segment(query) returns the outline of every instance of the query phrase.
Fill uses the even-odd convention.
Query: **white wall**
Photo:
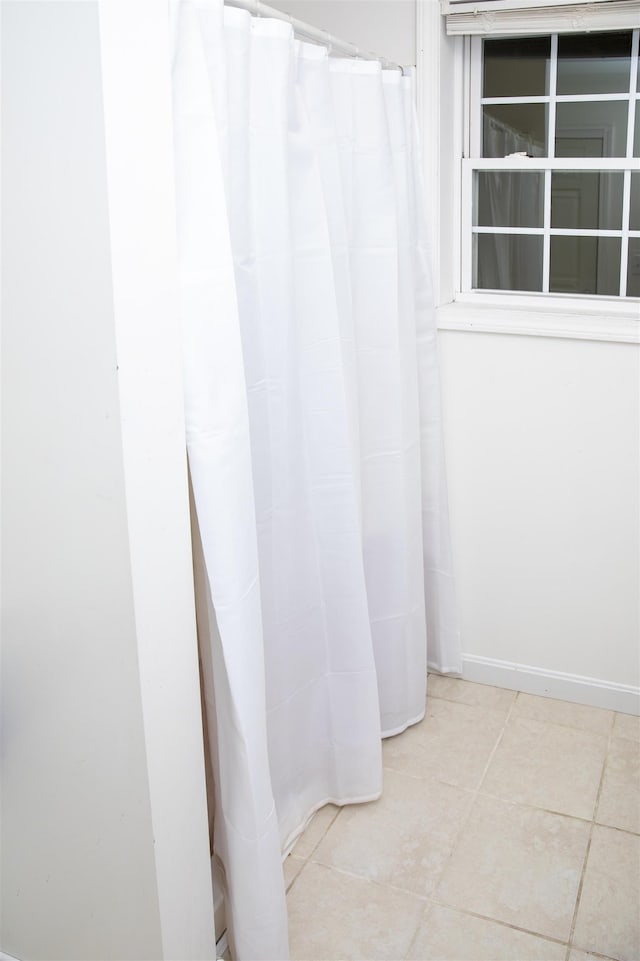
[[[177,336],[169,340],[166,317],[176,317],[166,290],[170,273],[158,253],[168,227],[158,212],[172,211],[167,181],[154,205],[153,236],[140,248],[141,209],[170,163],[169,142],[162,147],[165,158],[141,178],[135,163],[150,164],[144,150],[157,151],[156,128],[169,105],[166,54],[153,31],[153,0],[119,5],[137,49],[107,43],[101,34],[97,3],[2,3],[3,286],[2,417],[2,616],[2,951],[22,959],[209,958],[215,956],[189,537],[185,454],[179,395]],[[131,64],[134,53],[149,86],[162,91],[137,27],[145,21],[147,45],[165,69],[165,107],[146,89],[147,113],[140,112],[141,82]],[[114,109],[113,61],[118,55],[119,82],[128,87],[130,107]],[[106,141],[100,56],[111,64],[107,95],[110,111]],[[141,323],[146,322],[154,336],[143,350]],[[138,176],[134,200],[124,190],[130,176]],[[123,238],[122,200],[131,201]],[[165,30],[167,14],[155,5]]]
[[[634,701],[616,689],[640,686],[639,563],[639,351],[633,344],[441,330],[440,341],[454,555],[466,676],[536,691],[632,710]],[[501,669],[496,660],[541,670],[542,676]]]
[[[268,4],[297,18],[329,32],[341,39],[352,42],[361,47],[402,65],[414,65],[416,61],[416,0],[274,0]]]
[[[439,331],[454,560],[462,637],[464,676],[487,683],[634,712],[640,709],[640,630],[639,619],[640,377],[637,314],[630,306],[630,319],[588,312],[563,313],[449,302],[455,297],[460,209],[457,158],[463,153],[463,38],[447,38],[436,0],[420,0],[418,44],[422,71],[419,89],[429,212],[433,228],[437,294]],[[528,336],[499,330],[539,331],[561,328],[567,336]]]

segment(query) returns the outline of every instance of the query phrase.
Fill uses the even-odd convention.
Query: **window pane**
[[[479,171],[477,175],[476,186],[476,197],[474,225],[500,227],[543,227],[544,179],[543,173],[497,172]]]
[[[635,116],[635,129],[634,140],[633,157],[640,157],[640,100],[636,101]],[[639,71],[640,69],[640,60],[639,62]]]
[[[627,296],[640,297],[640,238],[630,238],[628,252],[627,287]]]
[[[558,56],[557,95],[609,93],[629,92],[630,77],[631,32],[606,33],[566,35],[558,36]]]
[[[566,103],[558,103],[556,114],[556,157],[626,157],[628,101],[615,101]]]
[[[550,37],[535,37],[537,38],[484,40],[484,60],[483,97],[545,96],[549,93],[548,79],[550,50]]]
[[[474,239],[475,250],[473,286],[482,289],[541,291],[542,287],[543,236],[479,234],[475,234]]]
[[[619,238],[560,236],[552,236],[550,251],[550,291],[581,294],[618,295],[620,286],[620,258],[621,242]]]
[[[551,218],[551,226],[556,228],[605,229],[622,229],[623,181],[623,173],[617,173],[564,171],[552,173]]]
[[[631,172],[631,192],[630,221],[629,226],[631,230],[640,230],[640,172]]]
[[[483,106],[483,157],[504,157],[512,153],[524,151],[530,156],[538,157],[547,155],[547,114],[548,108],[546,104],[499,104]]]

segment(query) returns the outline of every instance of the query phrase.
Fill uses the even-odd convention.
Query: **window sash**
[[[469,135],[465,143],[465,156],[462,162],[461,205],[462,211],[461,292],[468,293],[478,291],[472,286],[474,236],[481,234],[505,234],[539,236],[543,237],[542,291],[536,294],[549,294],[551,237],[556,236],[597,237],[612,237],[621,239],[621,252],[619,297],[626,296],[629,238],[639,238],[640,231],[629,229],[631,186],[631,173],[640,171],[640,158],[632,157],[636,104],[640,99],[640,92],[637,87],[640,30],[634,29],[632,39],[629,92],[620,94],[568,95],[557,96],[556,89],[558,46],[558,33],[551,34],[550,68],[550,93],[542,97],[481,98],[483,76],[482,37],[470,38],[468,81],[471,94],[468,103]],[[620,172],[624,174],[623,189],[622,228],[618,230],[551,228],[551,179],[553,171],[569,171]],[[556,103],[579,102],[601,102],[620,101],[629,103],[626,156],[618,158],[558,158],[554,156],[555,147]],[[544,203],[543,226],[536,228],[477,227],[473,225],[473,182],[474,172],[487,171],[544,172]],[[533,157],[482,158],[482,105],[486,103],[544,103],[548,105],[548,127],[547,134],[549,157]],[[600,300],[599,295],[592,295],[594,301]],[[510,291],[499,290],[500,295]]]
[[[469,293],[479,291],[473,285],[473,237],[480,234],[543,236],[543,290],[532,295],[549,294],[550,258],[551,236],[592,237],[612,237],[621,239],[620,287],[619,296],[632,303],[637,298],[626,298],[626,293],[629,238],[640,238],[640,230],[629,229],[630,186],[631,172],[640,172],[640,158],[483,158],[479,159],[463,159],[461,200],[462,214],[461,293]],[[622,229],[551,228],[550,205],[551,187],[550,180],[552,172],[561,170],[608,172],[624,172]],[[473,178],[476,171],[544,172],[550,183],[545,183],[545,197],[544,226],[540,227],[507,227],[479,226],[473,224],[473,207],[474,203]],[[495,293],[528,296],[521,291],[499,289]],[[593,300],[600,300],[600,295],[591,295]],[[481,293],[488,293],[484,287]]]

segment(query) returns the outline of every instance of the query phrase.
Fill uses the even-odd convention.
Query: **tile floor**
[[[426,719],[383,745],[385,773],[383,798],[374,803],[340,808],[329,805],[316,814],[285,863],[292,958],[296,961],[375,961],[591,961],[599,958],[640,961],[640,718],[431,675]]]

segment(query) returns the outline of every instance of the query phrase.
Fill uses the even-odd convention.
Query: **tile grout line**
[[[570,724],[555,720],[543,719],[525,714],[519,718],[539,723],[550,724],[571,730],[602,737],[608,737],[609,732],[605,733],[597,730],[588,730],[577,724]],[[540,695],[527,695],[533,697],[538,697],[542,700],[561,703],[576,707],[583,707],[590,711],[601,711],[612,715],[614,719],[617,712],[612,709],[580,704],[576,702],[569,702],[556,698],[547,698]],[[501,711],[484,704],[461,700],[439,694],[430,694],[432,698],[476,708],[490,710],[496,713],[501,713]],[[515,697],[510,706],[509,712],[521,694],[526,694],[528,692],[514,691]],[[626,740],[636,741],[635,737],[625,737]],[[609,723],[610,727],[612,723],[610,719]],[[620,737],[623,735],[614,735]]]
[[[485,767],[481,776],[475,792],[476,796],[481,793],[481,789],[492,761],[503,739],[507,725],[514,711],[520,692],[517,692],[506,715],[504,723],[486,763]]]
[[[293,886],[302,873],[305,867],[309,863],[307,859],[298,859],[302,861],[302,865],[299,870],[295,876],[287,886],[285,886],[285,897],[290,892]],[[290,857],[291,855],[287,856]]]
[[[607,751],[605,762],[605,769],[603,773],[603,782],[609,765],[611,751],[614,741],[620,741],[633,744],[637,754],[640,754],[640,741],[634,738],[628,738],[616,733],[616,722],[617,716],[622,712],[614,712],[614,719],[608,742]],[[598,819],[598,811],[600,799],[600,792],[594,815],[595,825],[606,828],[608,830],[616,831],[636,837],[640,837],[640,830],[635,831],[627,827],[624,828],[617,825],[609,824]]]
[[[629,829],[620,827],[613,825],[607,824],[596,819],[595,820],[593,825],[604,828],[608,831],[612,831],[616,832],[636,838],[640,838],[640,832],[633,831]]]
[[[427,901],[420,917],[417,925],[409,942],[407,950],[404,955],[403,961],[407,961],[417,939],[423,924],[430,910],[431,904]]]
[[[376,878],[368,878],[341,867],[330,865],[320,861],[313,860],[309,862],[326,870],[368,884],[372,884],[377,887],[383,889],[388,889],[396,893],[404,895],[406,897],[411,897],[422,902],[428,902],[429,898],[427,895],[421,895],[409,890],[385,881],[381,881]]]
[[[313,855],[326,835],[337,819],[344,807],[344,805],[335,805],[337,809],[334,815],[330,820],[316,843],[313,847],[306,860],[310,860]]]
[[[417,781],[439,784],[454,788],[469,794],[474,794],[476,789],[465,786],[457,783],[452,780],[445,780],[441,777],[435,776],[415,774],[408,771],[392,767],[385,764],[382,771],[401,776],[412,780]]]
[[[416,781],[436,784],[451,788],[469,796],[472,801],[477,796],[490,800],[548,814],[554,816],[572,819],[590,826],[595,818],[570,813],[565,811],[542,807],[541,805],[520,800],[516,800],[478,788],[472,788],[459,784],[452,780],[445,780],[436,776],[418,775],[391,767],[385,767],[384,770],[390,773]],[[599,821],[596,816],[595,825],[633,837],[640,837],[640,832]],[[595,801],[599,796],[597,792]]]
[[[405,898],[410,897],[423,904],[415,930],[411,938],[406,952],[402,959],[406,959],[411,950],[420,929],[422,922],[429,907],[429,898],[427,897],[389,883],[380,881],[374,878],[367,878],[338,867],[321,862],[312,860],[310,857],[307,863],[312,863],[326,870],[352,879],[367,884],[371,884],[384,891],[389,890],[401,895]],[[302,868],[297,878],[302,874]]]
[[[434,892],[436,892],[457,847],[463,831],[467,824],[479,794],[480,789],[492,760],[502,740],[506,727],[511,715],[518,696],[517,692],[504,718],[503,723],[476,787],[471,793],[467,812],[454,836],[449,854],[444,862],[434,883]],[[404,959],[409,955],[418,935],[425,912],[423,912],[423,916],[417,926]]]
[[[565,961],[570,961],[570,955],[574,945],[575,930],[578,916],[590,852],[596,821],[597,814],[604,783],[605,775],[607,768],[615,723],[615,711],[612,716],[605,755],[597,794],[594,805],[592,820],[579,883],[569,937]]]
[[[304,862],[302,866],[287,888],[285,886],[285,895],[288,894],[302,873],[305,867],[311,860],[317,849],[329,830],[336,821],[344,806],[335,805],[337,808],[336,812],[327,825],[316,843],[312,848],[308,855],[303,858],[298,858]],[[295,853],[293,848],[287,857]],[[313,816],[308,825],[309,827],[313,819]],[[316,814],[323,809],[320,807]],[[300,836],[302,837],[305,832]]]
[[[467,909],[435,898],[430,899],[431,904],[463,915],[485,921],[521,933],[565,947],[567,943],[564,939],[549,935],[502,920]]]
[[[496,752],[501,742],[509,719],[513,710],[513,707],[517,698],[514,698],[505,718],[483,770],[476,787],[470,790],[471,797],[469,801],[469,806],[466,814],[462,821],[458,830],[454,836],[453,841],[449,855],[442,867],[436,886],[437,887],[456,849],[462,833],[467,824],[476,801],[486,774]]]
[[[432,694],[427,696],[432,700],[440,700],[451,704],[455,704],[460,706],[473,708],[479,710],[486,710],[496,714],[508,714],[511,710],[516,698],[514,697],[508,709],[492,707],[483,703],[472,702],[454,698],[448,698],[441,695]],[[519,692],[512,692],[516,694]]]
[[[476,787],[470,791],[471,795],[467,812],[454,836],[449,854],[444,862],[434,883],[433,891],[436,892],[456,849],[464,829],[469,819],[488,769],[503,737],[506,726],[511,716],[518,696],[517,691],[506,713],[503,722]],[[422,922],[428,910],[427,906],[410,942],[405,958],[409,955],[418,936]],[[449,701],[449,703],[462,703],[458,701]],[[467,705],[475,708],[479,705]]]
[[[479,790],[478,793],[480,797],[493,801],[498,801],[503,803],[530,810],[537,811],[557,817],[561,817],[575,820],[587,825],[592,824],[593,818],[585,817],[558,810],[543,807],[526,801],[516,800],[486,791]],[[633,833],[620,828],[625,833]]]
[[[462,822],[459,830],[454,837],[451,851],[440,872],[436,886],[439,882],[458,842],[462,830],[466,824],[475,800],[479,791],[479,787],[483,780],[487,769],[502,738],[507,722],[510,717],[519,692],[514,692],[515,696],[512,701],[506,713],[495,743],[481,776],[478,786],[474,789],[462,788],[458,785],[452,785],[448,782],[440,780],[436,778],[432,779],[419,777],[412,775],[406,775],[418,780],[435,780],[448,786],[455,787],[469,793],[470,797],[468,811]],[[311,862],[321,864],[313,859],[314,854],[329,830],[332,827],[343,808],[339,805],[337,812],[327,825],[318,840],[312,848],[308,855],[303,858],[297,855],[304,863],[289,885],[285,889],[285,894],[289,893],[298,879],[302,874],[306,865]],[[465,702],[443,698],[439,698],[435,695],[426,695],[431,698],[448,701],[448,703],[465,704]],[[470,704],[464,706],[492,710],[496,713],[503,713],[490,708],[487,708],[483,705]],[[396,773],[406,774],[406,772],[399,772],[392,768],[385,768],[383,760],[383,770],[390,770]],[[411,947],[419,929],[420,925],[418,925],[410,946]],[[347,872],[342,872],[350,876],[362,879],[360,875],[352,875]],[[295,856],[295,847],[289,854]],[[394,887],[394,890],[404,891],[404,889]],[[340,870],[332,867],[329,870]]]

